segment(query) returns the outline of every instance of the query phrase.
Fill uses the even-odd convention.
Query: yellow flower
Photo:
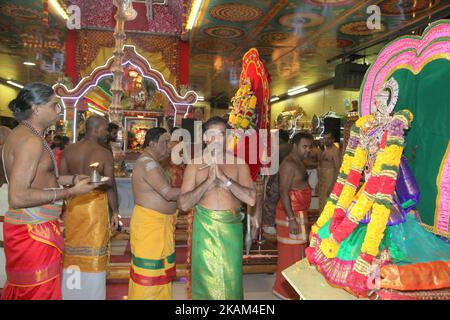
[[[393,166],[398,166],[400,162],[401,156],[403,152],[403,148],[399,146],[395,145],[392,145],[385,148],[383,163],[386,165]]]
[[[321,214],[316,222],[316,224],[319,228],[323,226],[332,216],[334,212],[334,209],[335,207],[331,201],[327,201],[327,202]]]
[[[242,120],[240,124],[241,127],[245,129],[247,128],[250,122],[249,121],[247,118],[246,118],[242,119]]]
[[[350,215],[352,217],[359,222],[368,212],[372,206],[373,200],[371,200],[363,193],[359,198],[356,203],[352,208]]]
[[[353,162],[352,160],[352,165],[353,167],[359,169],[357,170],[362,170],[364,166],[367,161],[367,157],[368,151],[358,147],[355,152]]]
[[[250,100],[249,104],[249,108],[251,109],[255,109],[257,101],[257,100],[256,96],[253,95]]]
[[[339,249],[339,245],[331,236],[328,238],[323,240],[320,245],[320,248],[323,254],[329,259],[335,258],[337,256]]]
[[[352,162],[353,157],[350,156],[346,154],[347,155],[344,155],[343,161],[341,167],[340,172],[344,172],[342,173],[348,174],[350,170]]]
[[[361,248],[361,252],[367,253],[373,256],[377,256],[379,252],[379,247],[382,240],[384,236],[384,232],[390,215],[390,210],[383,205],[378,204],[374,204],[372,209],[371,220],[368,225],[366,235],[363,244]]]
[[[355,123],[357,127],[362,128],[366,123],[367,122],[372,122],[373,120],[373,115],[365,115],[367,116],[360,117]]]
[[[343,189],[339,198],[338,203],[337,205],[341,207],[346,210],[350,205],[352,201],[356,190],[353,188],[347,185],[345,185]]]
[[[311,228],[311,232],[315,234],[317,234],[319,230],[319,228],[315,223]]]
[[[381,172],[381,168],[384,163],[384,155],[385,157],[384,151],[381,151],[377,156],[375,163],[372,169],[372,174],[378,174]]]

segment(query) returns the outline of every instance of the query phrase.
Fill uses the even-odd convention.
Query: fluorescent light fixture
[[[36,66],[36,63],[32,62],[24,61],[26,62],[23,62],[24,65],[31,66]]]
[[[187,23],[186,30],[191,30],[197,18],[198,13],[202,2],[202,0],[194,0],[194,2],[192,6],[191,11],[189,15],[188,21]]]
[[[105,116],[105,115],[104,113],[97,110],[91,107],[88,108],[89,111],[101,116]]]
[[[202,96],[198,96],[197,101],[202,102],[200,101],[205,101],[205,98]]]
[[[23,87],[23,85],[22,85],[10,80],[8,80],[5,82],[20,89],[24,88]]]
[[[301,93],[309,91],[308,90],[308,88],[304,87],[298,87],[300,88],[296,88],[288,90],[288,95],[291,96],[296,95]]]
[[[139,115],[138,114],[137,118],[143,119],[144,117],[145,116]]]
[[[277,96],[275,96],[271,98],[270,101],[271,102],[275,102],[281,99]]]
[[[54,8],[63,18],[63,19],[67,20],[69,18],[66,12],[61,5],[58,0],[49,0],[50,3]]]
[[[301,85],[303,86],[299,86],[289,89],[288,88],[288,93],[299,90],[300,89],[302,89],[306,87],[305,85]]]

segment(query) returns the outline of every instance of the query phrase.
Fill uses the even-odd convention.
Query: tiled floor
[[[243,278],[244,282],[244,298],[247,300],[277,300],[279,299],[272,294],[272,287],[275,280],[275,274],[245,274]],[[128,280],[108,280],[107,287],[107,300],[122,300],[126,299],[128,290]],[[183,278],[173,283],[173,300],[187,300],[185,279]]]

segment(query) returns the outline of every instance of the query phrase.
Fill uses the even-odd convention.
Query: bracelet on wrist
[[[64,188],[63,191],[63,195],[64,199],[66,199],[70,197],[70,192],[68,188]]]

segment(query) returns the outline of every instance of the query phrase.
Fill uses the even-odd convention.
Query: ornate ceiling
[[[355,46],[386,34],[434,10],[449,6],[449,0],[379,0],[363,1],[341,0],[306,0],[302,1],[284,0],[239,1],[213,0],[204,0],[195,27],[190,36],[191,47],[190,80],[193,88],[206,97],[214,97],[221,96],[229,99],[236,89],[240,71],[240,58],[252,47],[256,47],[267,65],[272,77],[272,93],[280,94],[297,85],[308,85],[333,77],[336,62],[327,64],[327,60],[345,52]],[[369,30],[365,24],[368,18],[367,7],[372,4],[378,5],[381,10],[381,29]],[[372,61],[380,46],[365,50],[366,62]]]
[[[430,14],[434,10],[450,10],[450,0],[370,0],[366,1],[344,0],[263,0],[255,1],[233,0],[203,0],[194,28],[189,32],[190,48],[190,83],[192,88],[208,99],[219,98],[228,102],[236,90],[241,69],[241,58],[251,47],[256,47],[271,73],[273,94],[282,94],[292,87],[300,85],[309,85],[333,77],[335,65],[339,60],[327,64],[329,59],[346,52],[356,46],[394,31],[403,26]],[[45,0],[3,0],[0,4],[0,56],[17,57],[13,64],[11,59],[2,59],[1,78],[10,75],[20,81],[43,79],[54,82],[64,63],[64,45],[67,29],[63,20]],[[143,1],[133,2],[134,9],[138,12],[138,19],[125,24],[126,32],[133,33],[180,37],[193,0],[168,0],[166,5],[156,4],[162,0],[154,0],[151,21],[146,18],[147,10]],[[82,29],[113,30],[115,9],[111,0],[100,1],[88,0],[64,0],[64,5],[77,4],[82,10]],[[368,18],[367,7],[373,4],[381,8],[381,29],[369,30],[365,24]],[[25,68],[21,63],[17,64],[17,60],[22,60],[40,57],[41,65],[36,68]],[[366,62],[370,62],[383,44],[358,53],[367,55]]]
[[[3,0],[0,4],[0,53],[9,59],[2,58],[1,65],[0,76],[4,78],[10,77],[23,82],[38,79],[42,81],[53,81],[56,79],[51,75],[63,70],[64,58],[64,45],[66,33],[62,19],[49,7],[44,5],[43,0]],[[38,67],[31,68],[23,66],[22,61],[39,61]]]

